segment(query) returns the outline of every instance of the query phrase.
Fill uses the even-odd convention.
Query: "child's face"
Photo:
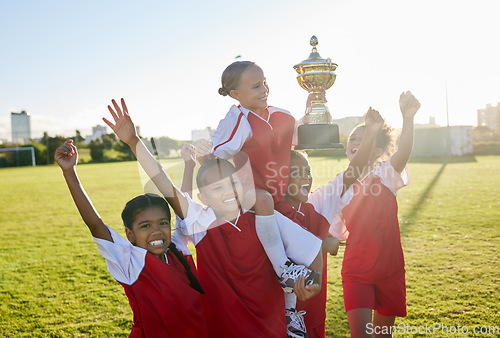
[[[346,152],[347,158],[351,161],[358,149],[365,135],[366,127],[360,126],[353,131],[349,137],[346,148]],[[382,154],[383,150],[375,145],[373,144],[370,154],[369,161],[371,163],[375,162],[378,157]]]
[[[303,203],[307,202],[309,194],[312,184],[313,176],[312,178],[311,168],[307,159],[302,157],[293,157],[291,161],[289,183],[287,189],[287,201],[293,201]]]
[[[138,213],[133,223],[132,230],[126,228],[127,237],[132,244],[147,250],[164,261],[164,254],[171,242],[171,235],[170,220],[166,212],[160,207],[153,206],[145,209]]]
[[[269,90],[264,74],[261,68],[257,66],[251,66],[242,73],[237,89],[231,91],[230,95],[241,103],[240,104],[246,108],[255,112],[267,108],[267,98]]]
[[[351,161],[358,149],[364,136],[366,128],[364,127],[358,127],[353,131],[349,137],[346,148],[346,152],[347,158]]]
[[[229,172],[227,168],[221,167],[220,172],[218,167],[214,166],[211,170],[207,171],[204,175],[203,180],[205,184],[200,190],[199,199],[205,204],[211,207],[219,218],[225,219],[231,221],[237,217],[240,209],[243,192],[241,181],[236,173]]]

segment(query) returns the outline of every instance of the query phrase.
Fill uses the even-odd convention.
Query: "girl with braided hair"
[[[134,315],[130,337],[207,337],[206,323],[201,301],[202,288],[198,282],[196,268],[185,243],[177,238],[176,234],[171,235],[171,216],[167,202],[162,197],[152,194],[139,195],[128,202],[122,212],[122,216],[128,241],[103,222],[92,204],[79,180],[76,170],[78,155],[76,147],[70,139],[55,151],[55,160],[61,168],[69,190],[83,220],[88,227],[101,253],[106,260],[109,272],[124,288]]]

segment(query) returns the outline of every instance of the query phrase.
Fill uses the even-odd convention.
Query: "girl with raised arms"
[[[195,338],[207,336],[206,322],[201,300],[203,290],[198,282],[196,268],[183,238],[171,234],[171,218],[168,205],[162,197],[151,194],[140,195],[127,202],[122,213],[122,217],[128,241],[103,222],[92,204],[79,180],[76,170],[78,155],[77,149],[70,139],[55,151],[55,160],[60,167],[75,204],[83,220],[88,227],[101,253],[106,260],[109,272],[123,287],[133,311],[133,323],[130,337],[190,337]]]
[[[343,209],[341,218],[336,219],[335,226],[346,227],[349,233],[341,271],[345,306],[352,337],[371,337],[370,326],[373,332],[389,332],[395,321],[395,316],[406,317],[406,299],[405,268],[398,218],[397,191],[410,183],[410,176],[407,164],[413,147],[414,129],[414,116],[420,107],[420,103],[409,90],[400,95],[399,104],[403,119],[403,125],[397,150],[394,154],[391,148],[392,139],[391,128],[384,126],[377,136],[376,143],[370,154],[369,161],[364,167],[358,180],[353,185],[355,194],[350,204]],[[352,159],[359,149],[360,142],[367,132],[367,126],[358,126],[350,134],[346,148],[347,158]],[[386,160],[378,160],[388,156]],[[385,335],[374,334],[377,337]]]

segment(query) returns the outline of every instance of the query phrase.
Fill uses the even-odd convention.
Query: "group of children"
[[[398,190],[410,181],[406,165],[413,145],[413,116],[421,105],[410,92],[402,93],[400,99],[403,127],[397,152],[384,161],[377,164],[379,157],[387,154],[391,140],[390,131],[377,111],[370,108],[365,116],[365,124],[356,128],[349,137],[347,147],[348,167],[327,184],[311,193],[312,173],[306,154],[292,150],[296,122],[288,111],[267,105],[268,86],[262,69],[252,62],[238,61],[225,68],[219,93],[237,100],[220,123],[210,141],[201,141],[193,148],[187,148],[183,185],[179,190],[138,136],[124,100],[108,106],[113,121],[103,118],[118,137],[130,147],[141,166],[162,195],[144,194],[129,201],[121,213],[128,241],[102,222],[80,183],[76,172],[77,150],[70,139],[57,150],[55,155],[79,212],[87,225],[113,277],[124,287],[134,315],[131,337],[325,337],[327,253],[336,255],[341,240],[347,240],[342,269],[345,308],[353,338],[367,336],[367,324],[372,323],[379,326],[392,326],[396,316],[406,316],[406,294],[403,256],[399,234],[396,195]],[[192,199],[195,158],[201,163],[196,176],[199,204]],[[196,266],[187,247],[188,239],[195,245],[197,257]],[[175,229],[171,231],[170,206],[176,215]]]

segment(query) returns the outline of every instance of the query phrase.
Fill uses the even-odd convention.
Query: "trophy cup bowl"
[[[343,146],[339,142],[339,130],[338,125],[332,123],[332,119],[326,104],[325,93],[334,83],[336,79],[335,71],[338,66],[329,59],[323,59],[317,51],[316,47],[318,40],[314,35],[309,42],[313,48],[309,58],[294,66],[297,73],[297,80],[300,86],[314,96],[309,107],[307,107],[305,116],[302,119],[303,124],[299,126],[298,131],[299,143],[295,148],[296,150],[315,149],[342,148]]]

